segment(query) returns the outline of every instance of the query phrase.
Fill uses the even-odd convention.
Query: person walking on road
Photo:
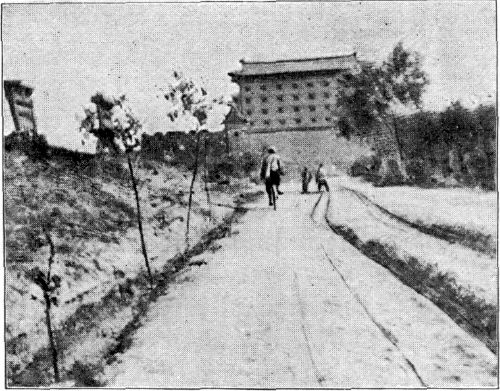
[[[308,186],[312,179],[312,175],[310,171],[309,171],[307,167],[304,167],[301,174],[302,180],[302,194],[307,194],[308,192]]]
[[[279,190],[280,180],[280,175],[282,175],[282,168],[280,158],[276,151],[276,149],[273,145],[268,148],[268,154],[263,160],[261,170],[261,179],[265,181],[266,192],[267,192],[269,199],[269,205],[272,206],[273,205],[272,196],[272,187],[275,186],[276,188],[277,194],[281,195],[284,193]]]
[[[325,191],[329,192],[329,188],[328,183],[326,179],[326,171],[324,168],[323,163],[321,163],[318,168],[317,172],[316,173],[316,181],[318,188],[318,192],[321,192],[323,186],[327,190]]]

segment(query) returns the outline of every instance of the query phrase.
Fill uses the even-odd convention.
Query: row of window
[[[326,87],[330,86],[330,82],[328,80],[324,80],[318,83],[318,84],[324,86],[322,87]],[[268,89],[268,85],[264,84],[263,84],[258,87],[261,91],[265,91]],[[312,82],[308,82],[304,84],[309,88],[314,88],[315,84]],[[290,85],[294,89],[298,89],[300,84],[295,82]],[[283,84],[278,83],[277,85],[276,83],[276,90],[282,90],[283,88]],[[248,85],[244,87],[245,91],[248,92],[252,91],[252,87]]]
[[[312,105],[311,105],[306,108],[308,108],[310,112],[315,112],[317,108],[316,106]],[[276,112],[279,113],[284,113],[285,109],[284,107],[277,107]],[[267,108],[263,108],[259,111],[261,111],[261,113],[265,115],[269,113],[269,109]],[[301,107],[297,106],[292,106],[293,111],[295,112],[299,112],[301,111]],[[254,113],[253,110],[249,109],[247,111],[246,109],[246,114],[250,116]],[[323,106],[326,110],[330,110],[331,108],[331,104],[327,104]]]
[[[310,92],[307,96],[309,100],[315,100],[318,94]],[[266,103],[270,100],[268,96],[261,96],[260,99],[262,103]],[[298,94],[294,94],[292,95],[291,95],[293,100],[296,101],[300,100],[300,96]],[[282,102],[284,101],[284,95],[277,95],[276,98],[277,101]],[[247,104],[251,104],[252,102],[252,98],[250,97],[246,97],[245,99],[245,103]],[[324,92],[323,95],[324,98],[329,99],[332,95],[328,92]]]
[[[302,120],[304,119],[296,117],[298,118],[294,118],[291,120],[292,124],[300,124],[304,121]],[[287,120],[285,119],[277,119],[276,121],[281,125],[285,125],[287,124]],[[268,119],[264,119],[261,124],[267,125],[271,125],[272,120]],[[310,119],[311,124],[312,123],[316,123],[318,122],[318,118],[312,117]],[[333,118],[329,117],[325,117],[325,121],[327,122],[331,122]],[[255,124],[255,121],[251,121],[248,123],[252,126],[256,125]]]

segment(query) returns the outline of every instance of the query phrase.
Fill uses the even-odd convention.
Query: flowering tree
[[[174,72],[173,75],[174,82],[168,86],[164,93],[164,98],[170,103],[166,114],[173,123],[183,117],[187,122],[187,126],[186,131],[195,133],[196,137],[195,160],[189,194],[186,234],[186,242],[188,244],[193,190],[198,170],[201,139],[203,134],[208,132],[207,122],[208,116],[208,112],[213,108],[213,104],[222,104],[222,99],[216,99],[209,103],[206,90],[198,86],[191,80],[186,78],[178,72]],[[204,161],[207,161],[205,156]]]
[[[132,188],[135,194],[137,213],[137,218],[143,255],[151,286],[153,283],[152,273],[149,263],[146,245],[143,232],[139,193],[134,173],[132,158],[132,154],[140,150],[140,140],[139,135],[142,125],[133,112],[124,95],[117,98],[98,92],[91,97],[91,103],[84,108],[85,116],[81,123],[80,129],[86,137],[90,134],[94,135],[98,140],[98,150],[105,152],[110,152],[116,154],[125,154],[127,158],[131,181]]]

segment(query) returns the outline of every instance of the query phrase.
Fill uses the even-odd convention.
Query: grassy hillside
[[[61,280],[55,294],[57,301],[51,308],[63,379],[76,376],[75,369],[96,361],[114,344],[122,329],[134,315],[133,302],[148,285],[143,283],[144,263],[141,253],[135,215],[135,203],[125,162],[62,151],[53,151],[45,161],[35,160],[13,151],[5,154],[4,169],[5,235],[6,243],[6,338],[8,383],[14,385],[48,385],[52,378],[45,321],[43,292],[33,279],[36,270],[47,271],[51,251],[46,234],[52,239],[54,252],[52,274]],[[139,160],[137,166],[146,240],[153,271],[158,272],[171,268],[175,271],[177,266],[170,264],[177,254],[185,251],[185,223],[190,176],[189,172],[149,161]],[[227,186],[214,186],[209,204],[202,182],[195,185],[190,240],[192,246],[234,211],[232,207],[243,192],[250,192],[254,190],[244,179]]]

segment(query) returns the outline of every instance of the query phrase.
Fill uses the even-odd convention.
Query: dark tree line
[[[495,189],[496,153],[496,111],[494,105],[481,105],[473,110],[465,108],[460,102],[455,102],[441,112],[423,111],[410,115],[396,117],[395,122],[400,130],[405,158],[409,174],[414,181],[421,182],[428,180],[431,175],[439,173],[446,177],[451,176],[459,181],[472,185],[478,185],[488,189]]]
[[[340,82],[341,87],[337,94],[340,116],[338,124],[340,135],[349,138],[353,136],[369,141],[378,156],[377,175],[379,184],[416,183],[430,182],[435,174],[440,174],[446,177],[451,176],[461,183],[495,189],[496,147],[496,114],[495,107],[491,105],[482,105],[473,110],[468,109],[456,101],[440,113],[423,111],[421,107],[423,93],[429,82],[427,75],[422,69],[421,58],[418,53],[406,50],[399,42],[381,65],[362,61],[356,71],[344,75]],[[398,115],[398,107],[405,107],[417,111],[411,115]]]

